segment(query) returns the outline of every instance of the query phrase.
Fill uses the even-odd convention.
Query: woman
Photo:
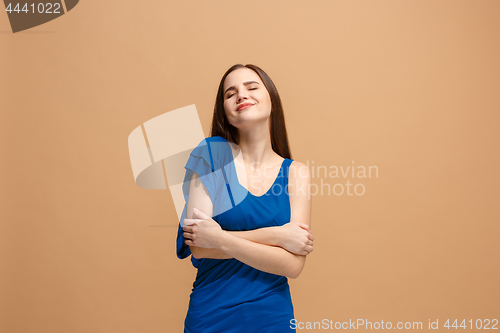
[[[306,257],[313,249],[313,236],[311,230],[311,202],[308,190],[311,180],[307,166],[291,159],[280,97],[271,79],[258,66],[238,64],[230,68],[224,75],[220,83],[216,100],[210,137],[205,139],[192,151],[187,163],[184,187],[186,205],[179,226],[177,240],[177,256],[182,259],[192,254],[192,263],[198,270],[190,298],[184,332],[198,333],[219,332],[295,332],[291,325],[294,318],[293,307],[287,278],[297,278],[303,269]]]

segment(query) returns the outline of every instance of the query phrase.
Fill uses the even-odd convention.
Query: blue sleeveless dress
[[[191,263],[198,269],[192,290],[184,328],[184,333],[233,332],[237,333],[254,332],[270,332],[274,333],[295,332],[291,325],[295,316],[287,277],[261,271],[234,259],[213,259],[207,258],[197,259],[191,256]],[[291,210],[288,192],[288,169],[293,160],[285,158],[282,163],[278,176],[268,192],[261,196],[256,196],[247,191],[239,182],[233,160],[233,155],[228,141],[220,136],[205,138],[191,153],[185,167],[186,171],[183,186],[184,196],[187,204],[189,193],[189,181],[193,172],[196,172],[207,189],[214,206],[213,219],[218,222],[223,230],[234,231],[243,231],[272,226],[279,226],[290,222]],[[177,238],[177,256],[181,259],[188,257],[191,253],[183,235],[183,222],[186,217],[186,204],[179,223]]]

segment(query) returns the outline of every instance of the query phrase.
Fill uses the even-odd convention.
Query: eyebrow
[[[255,83],[259,84],[259,82],[255,81],[247,81],[243,83],[245,86],[248,85]],[[224,93],[224,95],[230,90],[236,89],[235,88],[235,86],[230,86],[232,87],[227,88]]]

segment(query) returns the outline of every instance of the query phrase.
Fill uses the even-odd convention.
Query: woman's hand
[[[300,255],[307,255],[313,251],[313,243],[314,237],[312,233],[307,224],[294,222],[289,222],[280,227],[280,236],[281,234],[280,246],[292,253]]]
[[[195,219],[184,219],[183,234],[186,239],[185,242],[187,245],[205,248],[219,248],[223,231],[219,224],[206,214],[194,208],[193,211]]]

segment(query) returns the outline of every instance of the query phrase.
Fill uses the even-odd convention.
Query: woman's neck
[[[272,165],[276,155],[272,148],[269,126],[267,125],[256,128],[255,127],[249,130],[245,130],[239,129],[239,143],[238,145],[244,158],[245,165],[252,166],[253,169],[260,169],[270,164],[271,163]]]

